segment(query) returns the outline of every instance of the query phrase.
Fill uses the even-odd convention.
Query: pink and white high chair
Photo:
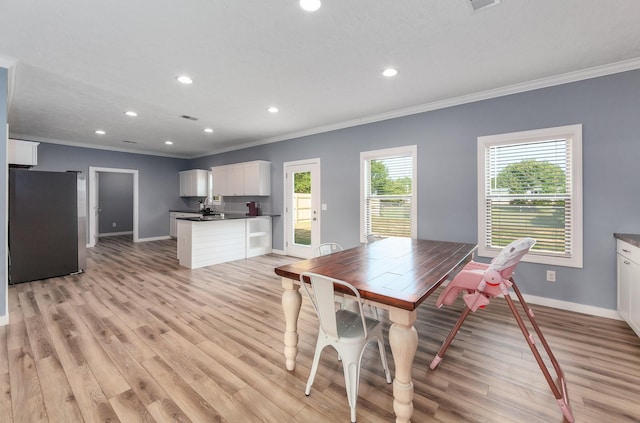
[[[564,375],[559,365],[534,318],[534,314],[523,298],[512,277],[513,272],[524,255],[532,248],[536,241],[532,238],[523,238],[513,241],[508,245],[488,264],[471,261],[461,270],[447,286],[436,301],[438,307],[453,304],[460,293],[464,293],[463,297],[466,307],[430,365],[432,370],[438,366],[444,355],[469,313],[487,305],[492,298],[503,295],[523,334],[567,422],[573,423],[574,419],[569,403]],[[554,381],[535,344],[535,340],[529,332],[512,299],[509,294],[509,288],[513,288],[530,322],[545,350],[555,370],[558,382]]]

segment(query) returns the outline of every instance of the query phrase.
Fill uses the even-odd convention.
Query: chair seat
[[[341,340],[352,338],[360,338],[364,337],[364,331],[362,325],[362,318],[360,314],[344,309],[340,309],[336,311],[336,319],[338,334]],[[373,330],[380,322],[371,318],[365,317],[365,322],[368,332],[372,332]]]

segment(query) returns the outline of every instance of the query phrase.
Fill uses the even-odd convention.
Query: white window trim
[[[406,146],[384,149],[362,152],[360,154],[360,243],[367,243],[366,235],[365,220],[364,216],[365,212],[365,185],[364,164],[365,160],[374,160],[394,156],[411,155],[412,159],[412,187],[411,236],[412,240],[417,238],[417,227],[418,223],[417,216],[417,194],[418,190],[417,169],[417,145]]]
[[[571,158],[572,162],[571,171],[571,195],[572,199],[571,218],[572,249],[570,258],[554,257],[533,252],[529,253],[521,260],[527,262],[579,268],[583,268],[583,203],[582,196],[583,192],[582,185],[582,124],[573,125],[518,132],[478,137],[477,151],[478,165],[477,169],[478,197],[478,255],[485,257],[495,257],[501,249],[487,247],[485,235],[486,216],[485,199],[485,152],[487,147],[507,144],[531,142],[547,139],[564,138],[571,140]]]

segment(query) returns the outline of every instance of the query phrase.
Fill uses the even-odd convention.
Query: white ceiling
[[[10,137],[188,158],[344,127],[463,102],[616,71],[640,68],[640,0],[503,0],[500,4],[474,12],[468,0],[323,0],[322,8],[313,14],[299,9],[297,0],[115,0],[103,1],[81,0],[0,0],[0,63],[15,62],[11,68],[9,117]],[[391,65],[400,71],[395,78],[383,78],[381,71]],[[176,82],[175,77],[186,73],[195,80],[189,87]],[[139,112],[137,119],[124,116],[126,109]],[[276,115],[265,111],[272,104],[281,109]],[[103,137],[94,134],[96,128],[108,131]],[[184,120],[181,115],[197,116],[197,121]],[[204,127],[213,127],[214,134],[204,134]],[[172,147],[164,144],[166,139],[174,140]]]

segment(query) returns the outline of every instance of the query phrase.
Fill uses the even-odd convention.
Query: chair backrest
[[[371,243],[387,238],[383,236],[378,234],[371,233],[366,236],[367,242],[367,243]]]
[[[304,272],[300,276],[301,285],[309,298],[318,316],[321,327],[326,334],[336,339],[339,339],[337,326],[334,294],[335,294],[334,284],[343,286],[350,290],[356,298],[363,328],[365,337],[367,336],[367,332],[360,294],[355,287],[347,282],[308,272]],[[312,293],[308,288],[304,278],[309,278],[311,283]]]
[[[328,255],[338,251],[343,251],[343,247],[340,245],[336,243],[322,243],[316,250],[316,257]]]
[[[503,249],[491,262],[487,271],[496,271],[500,273],[504,279],[509,279],[512,275],[516,267],[522,258],[533,246],[536,242],[536,240],[529,237],[517,239],[506,246]]]

